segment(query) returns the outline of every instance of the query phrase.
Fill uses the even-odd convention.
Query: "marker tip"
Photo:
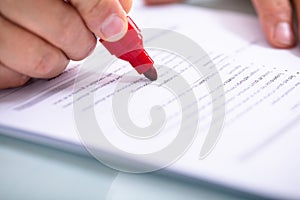
[[[151,81],[153,81],[157,80],[157,72],[155,68],[153,67],[152,66],[149,70],[144,73],[144,76],[147,78]]]

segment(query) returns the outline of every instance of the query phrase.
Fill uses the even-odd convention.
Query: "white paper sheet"
[[[175,5],[156,7],[145,7],[138,4],[130,14],[141,28],[158,28],[171,29],[181,33],[194,40],[207,52],[219,71],[224,84],[226,103],[226,117],[221,137],[212,152],[203,160],[198,159],[211,116],[210,98],[206,86],[199,86],[195,90],[199,99],[198,106],[201,111],[199,115],[202,121],[197,137],[188,151],[175,163],[167,168],[168,170],[194,177],[207,180],[250,192],[270,197],[285,198],[300,198],[300,158],[298,154],[300,148],[298,144],[300,129],[300,54],[297,48],[290,50],[276,50],[269,47],[262,34],[256,17],[235,13],[216,11],[182,5]],[[83,146],[80,136],[77,134],[73,116],[73,86],[76,75],[80,67],[80,63],[71,63],[68,69],[59,77],[49,80],[35,80],[30,84],[21,88],[0,91],[0,127],[1,133],[21,138],[69,149],[75,149]],[[98,120],[103,127],[104,132],[112,133],[106,135],[110,141],[120,148],[131,153],[147,153],[158,150],[169,143],[176,136],[180,114],[173,116],[179,111],[176,101],[165,107],[167,116],[170,120],[164,125],[165,130],[162,134],[148,140],[138,142],[118,134],[118,129],[111,114],[111,100],[110,95],[116,85],[118,77],[131,69],[127,63],[118,60],[111,68],[103,81],[98,82],[86,75],[79,77],[91,84],[81,90],[82,98],[97,87],[94,102],[94,108]],[[156,89],[155,85],[150,84],[145,87],[147,92],[136,92],[129,106],[129,112],[134,122],[141,126],[146,126],[149,122],[148,114],[151,106],[167,102],[173,95],[169,92]],[[193,77],[193,71],[176,56],[150,49],[149,53],[156,63],[164,63],[174,68],[181,63],[177,70],[187,69],[181,73],[191,82],[197,81],[197,77]],[[121,84],[125,86],[140,77],[129,77]],[[167,79],[167,76],[159,78]]]

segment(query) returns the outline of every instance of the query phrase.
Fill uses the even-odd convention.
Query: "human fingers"
[[[288,48],[294,46],[296,42],[296,37],[293,29],[292,8],[289,0],[252,0],[254,6],[257,12],[264,32],[269,43],[275,47],[282,48]]]
[[[0,64],[0,89],[5,89],[7,88],[18,87],[23,85],[31,78],[27,76],[14,71],[6,67],[1,63]]]
[[[19,26],[31,32],[47,41],[47,42],[60,49],[67,55],[67,57],[73,60],[80,60],[86,57],[95,47],[96,43],[96,39],[86,26],[78,13],[71,5],[62,0],[10,0],[0,0],[0,12],[3,16]]]
[[[59,74],[64,70],[67,65],[69,61],[66,57],[63,52],[42,39],[4,18],[0,14],[0,25],[1,29],[0,34],[0,61],[3,65],[12,70],[17,72],[31,77],[40,78],[48,78],[53,77]]]
[[[76,8],[84,20],[89,29],[96,35],[105,40],[110,41],[116,41],[124,36],[128,28],[126,14],[124,11],[123,6],[126,10],[130,9],[127,7],[131,6],[131,2],[125,4],[126,0],[120,1],[124,4],[122,5],[119,0],[91,0],[87,1],[79,0],[70,0],[71,4]]]

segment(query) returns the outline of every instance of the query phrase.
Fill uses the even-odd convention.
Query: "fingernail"
[[[282,44],[285,45],[292,45],[294,41],[292,28],[291,27],[289,23],[285,22],[282,22],[278,23],[275,29],[275,34],[274,38],[277,42]]]
[[[127,30],[127,26],[124,20],[116,14],[113,14],[111,15],[105,19],[101,26],[101,32],[104,36],[106,41],[116,41],[122,38],[125,34]]]

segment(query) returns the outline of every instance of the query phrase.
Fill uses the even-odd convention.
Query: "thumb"
[[[109,41],[116,41],[122,38],[125,34],[128,28],[126,14],[119,0],[86,0],[88,1],[82,0],[70,0],[71,4],[76,8],[85,22],[88,28],[97,36],[104,40]]]
[[[292,8],[289,0],[252,0],[254,6],[258,14],[264,32],[269,43],[274,46],[280,48],[287,48],[291,47],[295,45],[296,39],[293,29],[292,12]]]

